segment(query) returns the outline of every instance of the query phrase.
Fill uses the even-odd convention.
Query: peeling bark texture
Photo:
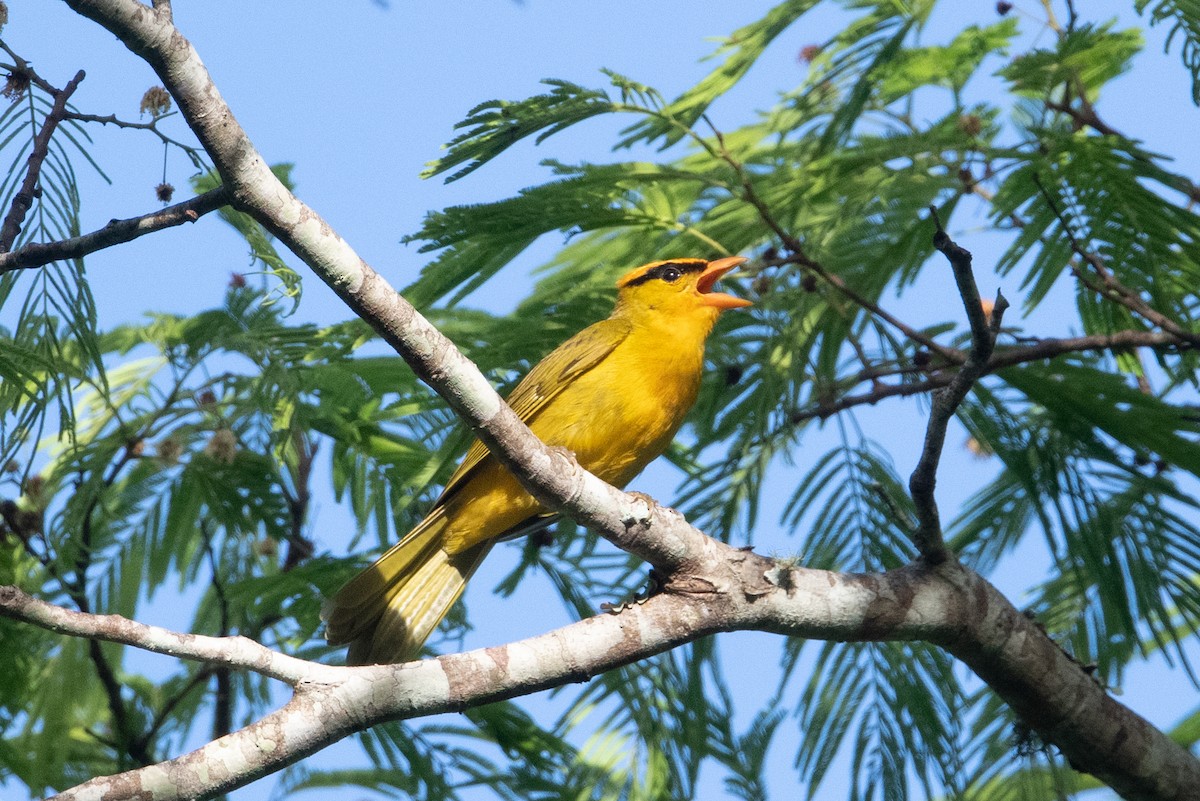
[[[1060,748],[1073,764],[1096,774],[1128,799],[1200,799],[1200,761],[1105,693],[1079,666],[984,579],[948,555],[933,565],[927,559],[881,575],[855,575],[805,569],[736,549],[704,536],[677,514],[642,496],[620,493],[579,468],[569,456],[539,443],[470,363],[315,213],[277,182],[224,102],[192,46],[171,24],[170,3],[160,0],[151,7],[132,0],[64,0],[71,8],[103,25],[155,69],[223,178],[230,202],[266,226],[408,361],[545,505],[563,511],[656,566],[665,578],[662,592],[615,614],[603,614],[524,641],[403,665],[346,668],[303,662],[245,640],[180,634],[111,616],[74,613],[33,599],[13,588],[0,588],[0,614],[68,634],[103,639],[219,665],[249,669],[285,681],[295,689],[291,702],[261,720],[172,760],[112,777],[95,778],[57,796],[63,799],[211,799],[284,767],[354,732],[384,721],[451,711],[579,681],[715,632],[753,628],[792,636],[844,641],[923,640],[940,645],[970,666],[1044,739]]]

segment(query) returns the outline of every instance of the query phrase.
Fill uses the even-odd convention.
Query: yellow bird
[[[698,396],[705,341],[722,310],[749,306],[751,302],[712,290],[718,278],[747,259],[730,257],[712,261],[685,259],[654,262],[631,271],[618,281],[619,295],[612,316],[577,333],[538,363],[510,394],[506,402],[544,443],[572,450],[580,465],[615,487],[623,487],[666,449]],[[497,539],[548,513],[478,441],[474,442],[425,519],[378,560],[339,590],[325,610],[326,638],[331,644],[350,644],[348,663],[356,664],[410,661],[459,597],[469,579]]]

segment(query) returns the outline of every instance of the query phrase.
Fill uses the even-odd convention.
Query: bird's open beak
[[[719,278],[734,268],[747,261],[747,257],[733,256],[708,262],[697,282],[697,287],[703,303],[723,310],[751,306],[750,301],[727,294],[712,291],[713,287]]]

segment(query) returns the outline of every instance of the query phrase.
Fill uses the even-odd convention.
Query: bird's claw
[[[648,574],[646,587],[637,593],[629,600],[615,604],[604,602],[600,604],[600,610],[613,614],[618,614],[623,611],[644,603],[662,590],[663,586],[661,579],[656,570],[652,568]]]

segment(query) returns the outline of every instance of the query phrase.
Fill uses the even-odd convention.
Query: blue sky
[[[539,79],[557,77],[601,86],[603,66],[653,85],[669,98],[699,80],[712,65],[700,61],[716,47],[713,39],[763,15],[770,2],[617,2],[473,0],[455,3],[251,2],[182,0],[175,7],[176,22],[197,48],[227,101],[268,162],[294,161],[298,194],[320,212],[371,264],[399,288],[412,281],[428,258],[399,239],[417,228],[426,210],[502,197],[545,178],[542,158],[603,161],[622,121],[599,120],[573,129],[538,147],[525,142],[467,179],[450,185],[417,178],[470,107],[491,98],[519,99],[539,91]],[[185,313],[220,303],[230,273],[248,268],[243,242],[214,217],[87,258],[103,326],[139,319],[149,310]],[[149,69],[106,32],[57,3],[14,0],[4,38],[51,82],[62,86],[81,66],[89,72],[73,102],[82,111],[136,118],[141,93],[158,82]],[[1100,109],[1114,125],[1145,137],[1149,150],[1177,151],[1181,130],[1194,139],[1197,117],[1176,55],[1161,56],[1162,32],[1150,31],[1151,44],[1136,73],[1117,82]],[[93,128],[98,159],[114,181],[111,187],[81,167],[84,230],[156,208],[152,190],[163,174],[162,147],[149,134]],[[738,90],[714,107],[717,126],[731,129],[805,76],[798,50],[833,33],[837,20],[833,14],[808,17],[782,35]],[[1161,725],[1173,724],[1184,710],[1171,697],[1196,698],[1179,673],[1150,666],[1131,673],[1122,700]],[[494,644],[568,621],[564,612],[534,619],[527,610],[545,610],[536,587],[499,602],[467,645]],[[528,283],[525,273],[561,243],[548,236],[471,302],[494,311],[511,309]],[[953,434],[938,496],[949,511],[992,471],[961,451],[962,431]],[[916,405],[910,404],[874,430],[904,473],[914,464],[923,423]],[[342,553],[351,529],[345,515],[327,495],[317,506],[312,531],[320,548]],[[733,667],[754,671],[777,658],[768,635],[738,634],[725,637]],[[995,19],[992,3],[956,3],[930,26],[925,39],[935,43],[971,19],[985,25]],[[797,786],[790,765],[799,736],[785,724],[770,765],[776,797],[791,797]],[[349,316],[339,301],[317,281],[309,279],[298,318],[328,323]],[[996,240],[979,234],[985,212],[966,207],[951,232],[985,264]],[[1002,588],[1017,594],[1041,568],[1035,552],[996,579]],[[669,499],[678,477],[658,465],[634,486]],[[502,548],[471,585],[476,598],[489,591],[508,566]],[[737,695],[747,717],[766,699],[773,682],[742,683]],[[1027,1],[1019,6],[1026,42],[1052,37],[1035,22],[1041,4]],[[766,524],[755,539],[764,552],[787,552],[793,544]],[[184,192],[191,169],[182,154],[171,153],[166,178]],[[911,303],[904,311],[919,321],[945,318],[945,312]],[[239,800],[265,798],[273,783],[268,779],[233,795]],[[846,791],[835,771],[818,798],[841,799]],[[344,746],[317,758],[318,764],[354,753]],[[1050,316],[1024,322],[1064,333]],[[836,431],[813,432],[813,453]],[[1176,169],[1200,176],[1195,160]],[[724,797],[715,783],[706,800]],[[1019,299],[1017,287],[1004,285],[1006,294]]]

